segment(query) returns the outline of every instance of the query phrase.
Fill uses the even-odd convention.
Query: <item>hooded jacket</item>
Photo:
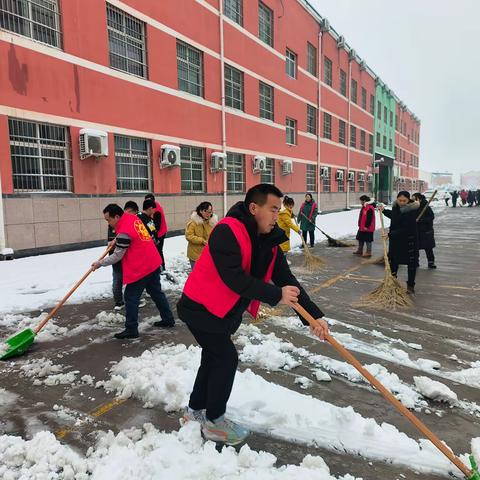
[[[283,207],[279,214],[278,220],[277,222],[279,227],[284,231],[286,236],[288,240],[280,245],[283,252],[288,252],[290,249],[290,231],[293,230],[297,233],[299,233],[300,229],[298,225],[293,221],[293,214],[292,210],[286,207]]]
[[[218,221],[217,215],[213,214],[209,220],[205,220],[194,211],[191,216],[189,221],[186,226],[185,233],[186,240],[188,241],[187,256],[191,261],[197,261],[214,227]]]

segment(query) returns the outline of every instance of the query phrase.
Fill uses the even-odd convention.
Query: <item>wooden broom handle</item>
[[[35,330],[34,329],[35,334],[38,334],[56,313],[83,282],[93,271],[93,267],[90,268],[81,278],[57,304],[50,312],[46,318],[37,326]],[[103,259],[108,253],[111,250],[112,246],[109,246],[98,260],[99,261]]]
[[[333,238],[328,235],[314,223],[302,212],[300,212],[300,216],[301,214],[305,219],[322,233],[322,234],[328,238]]]
[[[344,359],[358,370],[360,374],[368,380],[381,394],[425,436],[455,465],[462,471],[467,478],[471,477],[473,473],[468,467],[445,446],[435,434],[409,410],[388,390],[367,370],[363,366],[349,351],[328,333],[325,338],[332,346]],[[308,322],[310,326],[314,328],[318,322],[301,306],[297,303],[293,308]]]
[[[416,219],[417,224],[418,222],[421,218],[430,204],[437,193],[437,190],[435,190],[432,194],[428,202],[424,207],[417,218]]]

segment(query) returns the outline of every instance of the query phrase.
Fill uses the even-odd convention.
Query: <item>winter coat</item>
[[[418,251],[418,236],[416,219],[419,207],[419,202],[411,202],[400,208],[395,200],[391,210],[383,209],[383,214],[391,220],[389,235],[389,257],[392,263],[410,266],[412,268],[416,268],[419,256]]]
[[[315,231],[315,226],[316,218],[318,214],[317,204],[313,200],[310,202],[305,202],[301,205],[298,217],[300,224],[300,229],[303,231]],[[310,218],[310,221],[306,220]]]
[[[197,261],[203,249],[207,242],[211,232],[218,221],[217,215],[213,214],[209,220],[205,220],[194,211],[189,222],[187,223],[185,231],[185,236],[188,242],[187,253],[188,258],[193,261]]]
[[[266,284],[263,280],[273,257],[273,247],[279,245],[287,240],[284,232],[277,224],[269,234],[259,234],[256,221],[243,202],[237,202],[226,215],[238,219],[245,225],[252,245],[252,258],[249,272],[243,269],[241,249],[231,228],[226,224],[219,224],[213,229],[208,242],[209,250],[215,268],[227,287],[239,294],[240,298],[231,310],[222,318],[217,317],[209,312],[204,306],[190,299],[183,293],[177,305],[178,317],[193,329],[214,333],[231,334],[237,330],[242,320],[242,316],[250,304],[252,300],[259,300],[272,306],[278,304],[282,296],[282,286],[295,285],[300,289],[299,302],[314,318],[323,318],[323,313],[310,299],[293,274],[281,249],[277,249],[271,282]],[[201,287],[205,289],[205,295],[215,295],[207,284]],[[308,323],[300,317],[303,323]]]
[[[473,204],[475,201],[475,195],[473,191],[469,191],[468,194],[467,199],[468,203]]]
[[[367,203],[360,209],[358,221],[358,227],[359,227],[356,238],[358,241],[365,242],[373,242],[373,233],[375,230],[375,203],[372,201]]]
[[[433,223],[435,216],[432,208],[428,206],[422,216],[417,222],[417,226],[419,242],[419,250],[431,249],[435,248],[435,243]],[[428,202],[426,200],[422,200],[419,208],[417,212],[417,219],[423,210],[423,209]]]
[[[465,203],[468,197],[468,192],[464,190],[463,189],[460,193],[461,201],[462,199],[463,203]]]
[[[293,215],[292,210],[286,207],[283,207],[279,214],[277,223],[280,228],[284,231],[288,239],[289,240],[279,245],[283,252],[288,252],[290,249],[290,231],[293,230],[298,233],[300,232],[300,228],[293,220]]]

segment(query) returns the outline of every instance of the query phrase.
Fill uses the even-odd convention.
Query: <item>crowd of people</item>
[[[246,429],[224,417],[238,364],[238,355],[231,338],[240,326],[245,311],[255,318],[261,302],[274,306],[280,303],[293,307],[299,303],[316,321],[310,330],[322,340],[330,330],[321,309],[314,303],[291,271],[286,256],[291,249],[290,238],[292,230],[301,237],[304,248],[314,247],[316,222],[319,211],[311,193],[307,193],[295,216],[295,200],[270,184],[259,184],[249,189],[244,200],[234,204],[220,222],[210,202],[204,201],[196,207],[185,226],[185,237],[188,244],[187,253],[191,270],[177,305],[178,318],[183,321],[202,350],[201,361],[187,408],[181,421],[200,421],[204,438],[231,445],[242,442],[249,433]],[[153,324],[157,327],[170,328],[175,326],[174,315],[161,286],[161,276],[165,269],[163,246],[168,229],[163,208],[151,193],[144,197],[141,212],[136,202],[128,201],[123,208],[116,204],[108,204],[103,211],[108,227],[109,255],[91,265],[93,269],[112,265],[112,287],[115,309],[125,308],[125,329],[114,336],[119,339],[138,338],[138,316],[144,290],[151,297],[162,318]],[[400,265],[406,265],[408,273],[407,289],[414,294],[416,271],[419,265],[419,250],[425,250],[429,268],[436,268],[434,253],[435,242],[433,226],[434,214],[425,197],[420,193],[401,191],[390,209],[378,204],[365,194],[360,197],[361,206],[358,219],[357,248],[354,255],[370,258],[376,228],[375,215],[376,209],[390,219],[388,257],[393,275],[397,275]],[[304,326],[309,323],[298,314]]]
[[[444,199],[447,206],[449,206],[449,202],[451,198],[453,208],[457,208],[458,199],[460,198],[459,206],[465,206],[468,202],[468,207],[480,206],[480,189],[475,190],[471,189],[469,190],[463,189],[459,191],[455,190],[451,192],[446,192]]]

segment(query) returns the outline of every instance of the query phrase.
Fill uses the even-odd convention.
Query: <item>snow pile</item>
[[[0,478],[24,478],[56,478],[82,480],[89,478],[96,480],[128,480],[135,478],[150,480],[163,478],[172,480],[187,479],[208,479],[221,478],[227,480],[295,480],[299,478],[306,480],[336,480],[330,474],[329,469],[321,457],[306,456],[299,466],[290,465],[275,468],[276,457],[266,452],[255,452],[246,445],[241,448],[239,452],[232,448],[223,448],[219,453],[212,442],[203,443],[201,436],[199,425],[193,421],[176,432],[169,433],[159,432],[150,424],[144,424],[144,430],[136,429],[125,430],[115,435],[111,432],[100,434],[95,447],[89,449],[84,459],[56,440],[52,433],[38,432],[32,440],[26,441],[17,437],[0,436],[0,441],[5,448],[0,451]],[[350,475],[340,477],[344,480],[356,480]]]
[[[6,343],[0,343],[0,357],[1,357],[10,349],[10,345]]]
[[[316,370],[313,372],[317,381],[323,381],[328,382],[332,381],[332,380],[329,374],[326,372],[322,370]]]
[[[15,403],[18,397],[18,395],[6,390],[5,389],[0,387],[0,414],[2,414],[8,411],[9,407]]]
[[[444,402],[454,405],[457,403],[458,399],[456,394],[449,388],[445,385],[439,382],[424,376],[416,376],[414,378],[415,386],[424,396],[433,400]]]
[[[480,466],[480,437],[476,437],[478,438],[473,438],[471,441],[471,452],[475,459],[476,463]]]
[[[379,425],[374,419],[361,417],[352,407],[342,408],[272,383],[246,369],[246,371],[237,373],[227,413],[233,420],[241,422],[253,431],[262,432],[275,437],[344,451],[353,454],[407,466],[418,471],[445,474],[453,468],[447,459],[437,452],[432,444],[425,440],[415,441],[389,424]],[[186,405],[200,359],[200,347],[176,345],[160,347],[143,353],[140,357],[134,358],[125,357],[111,369],[112,376],[110,381],[97,383],[125,398],[133,396],[144,402],[146,407],[161,406],[168,411],[180,409]]]
[[[313,384],[313,381],[306,377],[302,376],[299,376],[295,378],[294,383],[299,385],[301,389],[306,389],[310,388]]]
[[[125,321],[125,316],[119,313],[113,312],[101,311],[96,315],[94,325],[101,327],[107,327],[114,326],[123,325]]]
[[[446,378],[456,381],[463,384],[469,385],[476,388],[480,388],[480,361],[476,361],[471,363],[471,368],[465,369],[455,372],[446,372]]]
[[[35,329],[48,314],[45,312],[36,317],[32,317],[18,314],[7,314],[0,316],[0,327],[4,327],[10,331],[17,333],[26,329]],[[50,341],[66,335],[69,330],[65,327],[60,327],[55,324],[55,320],[51,319],[42,330],[41,336],[36,337],[36,341]]]
[[[75,383],[76,376],[80,373],[77,369],[66,373],[63,372],[65,366],[59,364],[55,365],[51,360],[44,358],[39,359],[31,360],[20,367],[20,370],[25,377],[30,378],[34,378],[33,385],[37,386],[40,385],[45,385],[50,386],[62,384],[63,385]]]

